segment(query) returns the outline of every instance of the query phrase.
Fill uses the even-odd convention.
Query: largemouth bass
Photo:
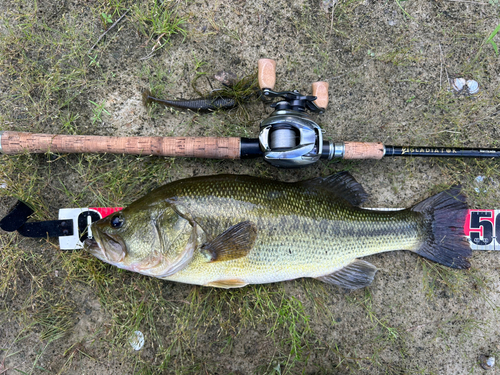
[[[216,287],[230,288],[309,277],[350,289],[365,287],[372,282],[377,269],[371,264],[358,258],[382,252],[397,250],[409,250],[446,266],[462,269],[469,268],[470,248],[462,230],[468,207],[459,187],[454,187],[429,198],[408,209],[397,211],[378,211],[363,209],[358,206],[368,197],[366,193],[350,174],[344,172],[332,176],[294,183],[287,183],[245,176],[226,175],[190,178],[170,183],[153,191],[121,211],[92,224],[91,229],[94,238],[85,242],[87,250],[100,259],[121,268],[172,281]]]

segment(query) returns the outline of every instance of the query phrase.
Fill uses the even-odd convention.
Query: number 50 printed
[[[464,231],[470,242],[471,248],[474,250],[500,250],[500,244],[497,240],[497,233],[500,233],[500,210],[469,210],[464,227]]]

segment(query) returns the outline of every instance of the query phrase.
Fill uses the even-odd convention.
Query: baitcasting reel
[[[342,150],[338,145],[323,141],[322,129],[308,116],[307,111],[323,114],[328,103],[328,82],[315,82],[312,86],[313,96],[301,95],[297,90],[282,92],[273,91],[275,80],[275,71],[276,65],[275,61],[268,59],[260,59],[258,79],[263,96],[269,98],[280,98],[284,99],[270,105],[276,110],[268,118],[262,121],[260,126],[259,143],[266,161],[277,167],[302,167],[316,162],[321,158],[329,160]]]

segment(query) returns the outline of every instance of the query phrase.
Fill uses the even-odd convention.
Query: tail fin
[[[470,264],[467,258],[472,255],[472,251],[464,235],[464,224],[468,208],[465,197],[461,192],[461,186],[455,186],[447,190],[437,194],[415,205],[410,209],[413,211],[423,213],[428,232],[427,239],[415,253],[441,264],[452,268],[465,269],[469,268]]]

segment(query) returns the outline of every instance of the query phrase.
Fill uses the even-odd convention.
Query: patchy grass
[[[186,32],[183,27],[187,20],[178,14],[179,1],[165,1],[153,0],[138,3],[133,5],[132,10],[132,18],[137,24],[138,30],[148,38],[147,44],[151,52],[145,57],[148,58],[157,51],[168,45],[174,35],[179,34],[186,38]]]
[[[497,117],[500,96],[498,87],[497,26],[480,12],[498,12],[498,6],[470,11],[461,3],[342,1],[322,13],[310,2],[290,2],[230,4],[189,1],[106,1],[72,2],[60,6],[20,0],[2,3],[0,47],[0,130],[82,134],[257,136],[259,122],[271,112],[259,103],[246,103],[236,111],[214,113],[207,116],[127,104],[136,101],[144,87],[161,97],[193,97],[210,93],[209,73],[229,68],[243,78],[238,85],[217,93],[245,102],[254,92],[256,59],[271,56],[278,60],[278,89],[308,92],[313,81],[330,80],[331,102],[328,113],[313,118],[325,128],[325,139],[409,144],[498,147]],[[252,374],[347,373],[439,373],[444,362],[451,373],[478,371],[479,354],[498,355],[498,287],[495,255],[475,254],[471,272],[454,271],[403,253],[371,259],[381,270],[369,289],[348,293],[311,279],[226,291],[164,282],[113,268],[82,252],[59,252],[56,241],[19,238],[16,234],[0,234],[0,364],[12,372],[69,374],[79,370],[91,373],[183,374],[196,373]],[[455,183],[462,183],[473,207],[498,208],[499,162],[483,160],[334,161],[299,171],[275,170],[260,160],[238,162],[141,157],[118,155],[21,155],[0,157],[1,207],[5,215],[14,196],[35,208],[34,220],[55,219],[58,207],[123,206],[170,180],[201,174],[236,173],[277,178],[292,181],[349,169],[373,193],[375,206],[405,206]],[[458,96],[449,90],[448,77],[474,78],[480,83],[480,96]],[[145,334],[145,347],[135,353],[127,341],[135,329]],[[485,176],[483,186],[475,183],[478,175]],[[124,19],[109,29],[126,12]]]

